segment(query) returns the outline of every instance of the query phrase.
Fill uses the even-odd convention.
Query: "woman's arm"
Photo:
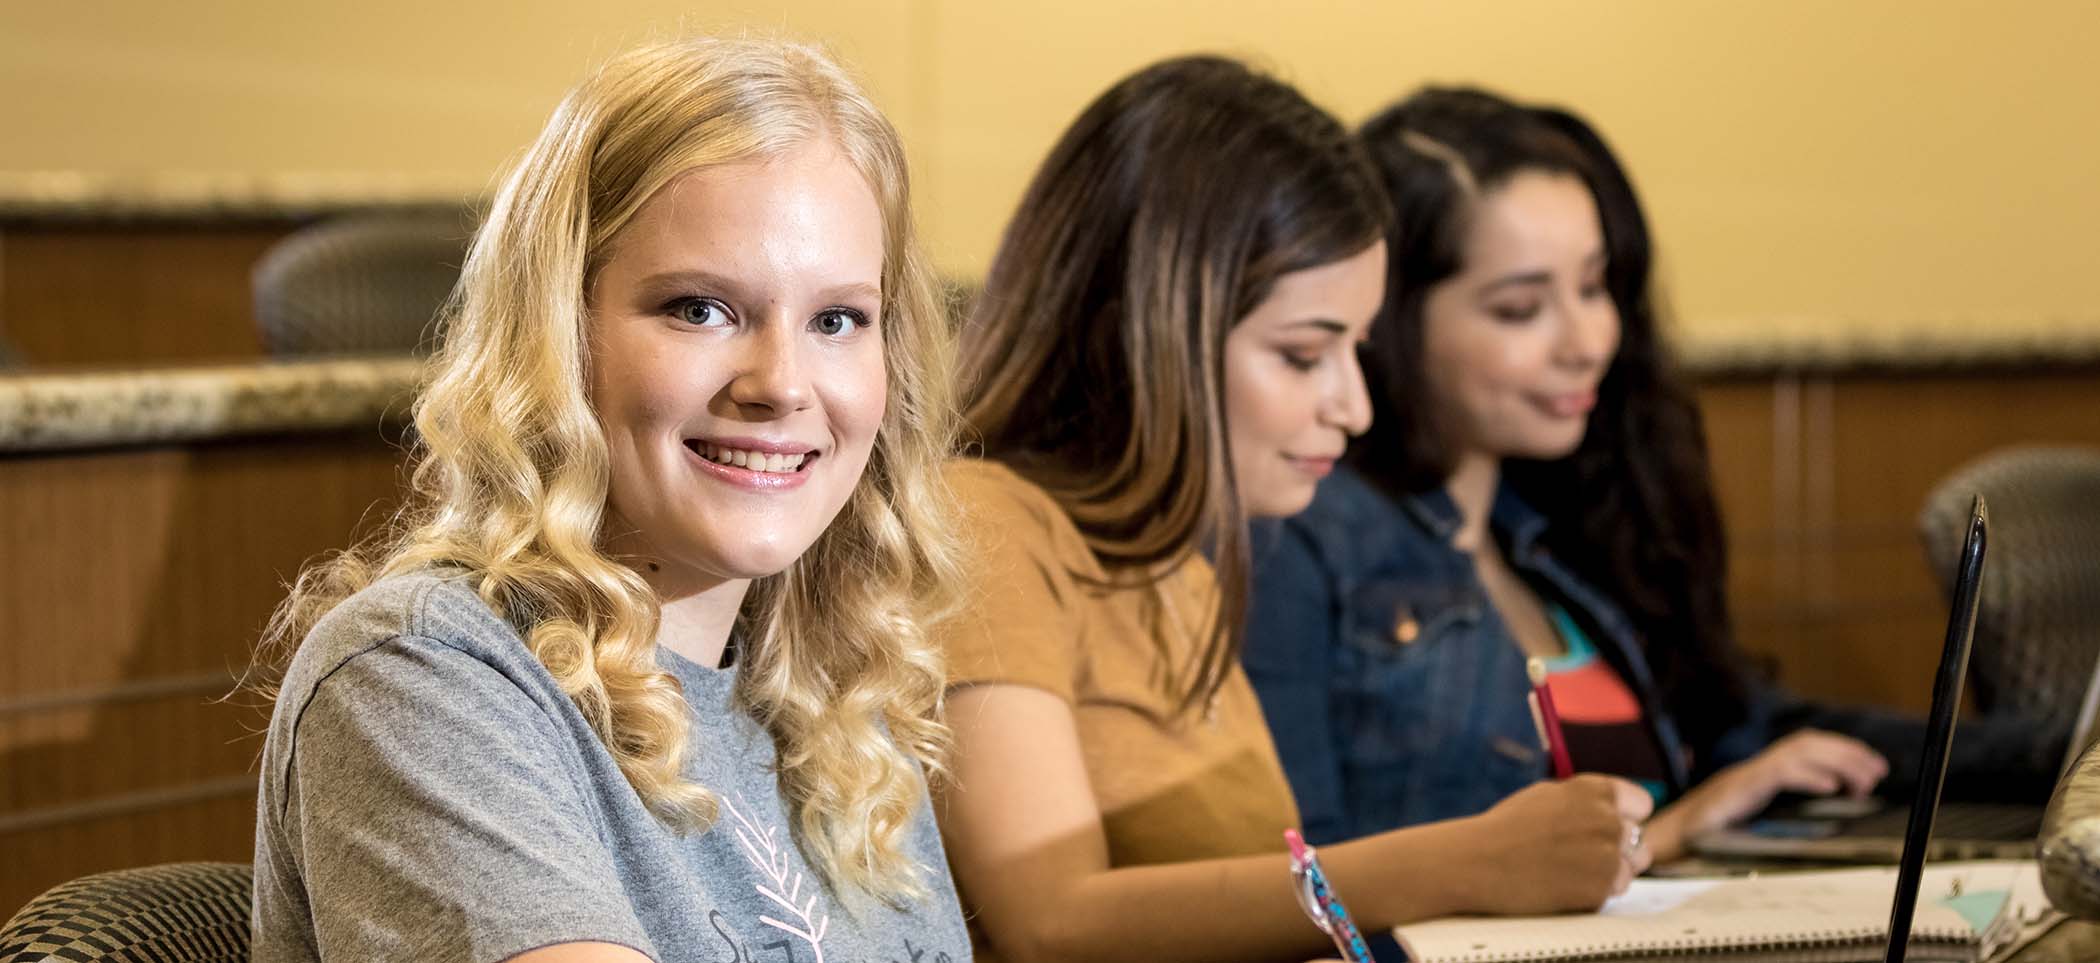
[[[1750,759],[1721,770],[1666,807],[1647,827],[1647,842],[1658,861],[1671,861],[1686,854],[1689,840],[1702,833],[1719,829],[1755,815],[1783,790],[1824,796],[1843,792],[1855,797],[1867,796],[1888,772],[1888,763],[1870,747],[1850,737],[1814,730],[1801,730],[1784,737]]]
[[[1070,706],[1052,693],[1017,685],[975,685],[952,692],[948,715],[956,737],[952,780],[941,799],[941,824],[960,889],[1003,958],[1020,961],[1068,960],[1219,961],[1303,958],[1331,946],[1296,905],[1281,839],[1276,854],[1113,869]],[[1367,929],[1460,912],[1522,913],[1594,908],[1647,864],[1644,850],[1623,851],[1627,821],[1646,817],[1647,796],[1629,784],[1599,776],[1528,788],[1482,816],[1406,829],[1321,848],[1321,858],[1338,891]]]
[[[1960,734],[1950,749],[1944,797],[1951,800],[1986,802],[2028,802],[2046,797],[2056,784],[2068,737],[2066,727],[2043,725],[2014,711],[1990,713],[1960,720]],[[1896,799],[1913,793],[1925,743],[1925,721],[1920,715],[1882,708],[1831,704],[1803,698],[1775,685],[1763,685],[1757,695],[1767,741],[1803,729],[1817,729],[1848,736],[1865,743],[1888,760],[1889,774],[1881,792]]]

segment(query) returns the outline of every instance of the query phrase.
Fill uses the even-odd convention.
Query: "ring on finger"
[[[1643,840],[1643,826],[1637,822],[1629,825],[1629,833],[1623,845],[1623,851],[1629,857],[1633,856],[1641,847]]]

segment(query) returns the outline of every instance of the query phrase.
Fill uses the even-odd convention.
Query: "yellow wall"
[[[1159,56],[1202,48],[1260,57],[1352,122],[1423,80],[1477,82],[1578,107],[1602,127],[1626,156],[1657,220],[1671,293],[1690,334],[1722,335],[1827,327],[1881,337],[1961,326],[2100,321],[2092,301],[2100,210],[2100,61],[2088,49],[2100,30],[2100,4],[2074,0],[2020,4],[1706,0],[1467,2],[1444,0],[1165,3],[1152,0],[1077,0],[1027,5],[986,0],[742,0],[704,4],[641,0],[577,3],[435,0],[350,3],[98,2],[0,4],[0,171],[392,174],[451,196],[476,195],[586,65],[640,38],[744,24],[830,40],[856,64],[906,135],[922,182],[922,215],[941,262],[960,274],[979,271],[1032,166],[1083,102],[1120,75]]]

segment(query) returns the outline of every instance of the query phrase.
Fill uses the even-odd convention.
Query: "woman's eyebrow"
[[[1485,295],[1506,287],[1550,283],[1551,277],[1550,272],[1543,270],[1537,270],[1506,275],[1483,284],[1478,290],[1480,294]]]
[[[1298,320],[1283,325],[1283,330],[1290,330],[1305,327],[1312,327],[1329,333],[1338,334],[1347,333],[1348,327],[1342,321],[1321,317]]]
[[[669,289],[692,288],[717,294],[739,303],[760,299],[758,293],[733,278],[710,271],[694,269],[663,270],[646,276],[636,284],[641,289],[654,292]],[[856,299],[881,300],[880,285],[872,282],[847,282],[828,287],[816,293],[816,300],[835,302]]]
[[[672,288],[696,288],[724,295],[736,301],[744,292],[743,286],[731,278],[704,270],[668,270],[648,275],[636,283],[638,287],[649,290],[656,290]]]
[[[819,293],[819,299],[833,302],[861,299],[880,301],[881,297],[881,290],[878,284],[867,282],[851,282],[828,287]]]

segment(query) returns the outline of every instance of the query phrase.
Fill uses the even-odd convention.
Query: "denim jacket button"
[[[1420,624],[1409,611],[1403,609],[1399,614],[1392,633],[1395,642],[1401,645],[1409,645],[1416,641],[1420,634]]]

